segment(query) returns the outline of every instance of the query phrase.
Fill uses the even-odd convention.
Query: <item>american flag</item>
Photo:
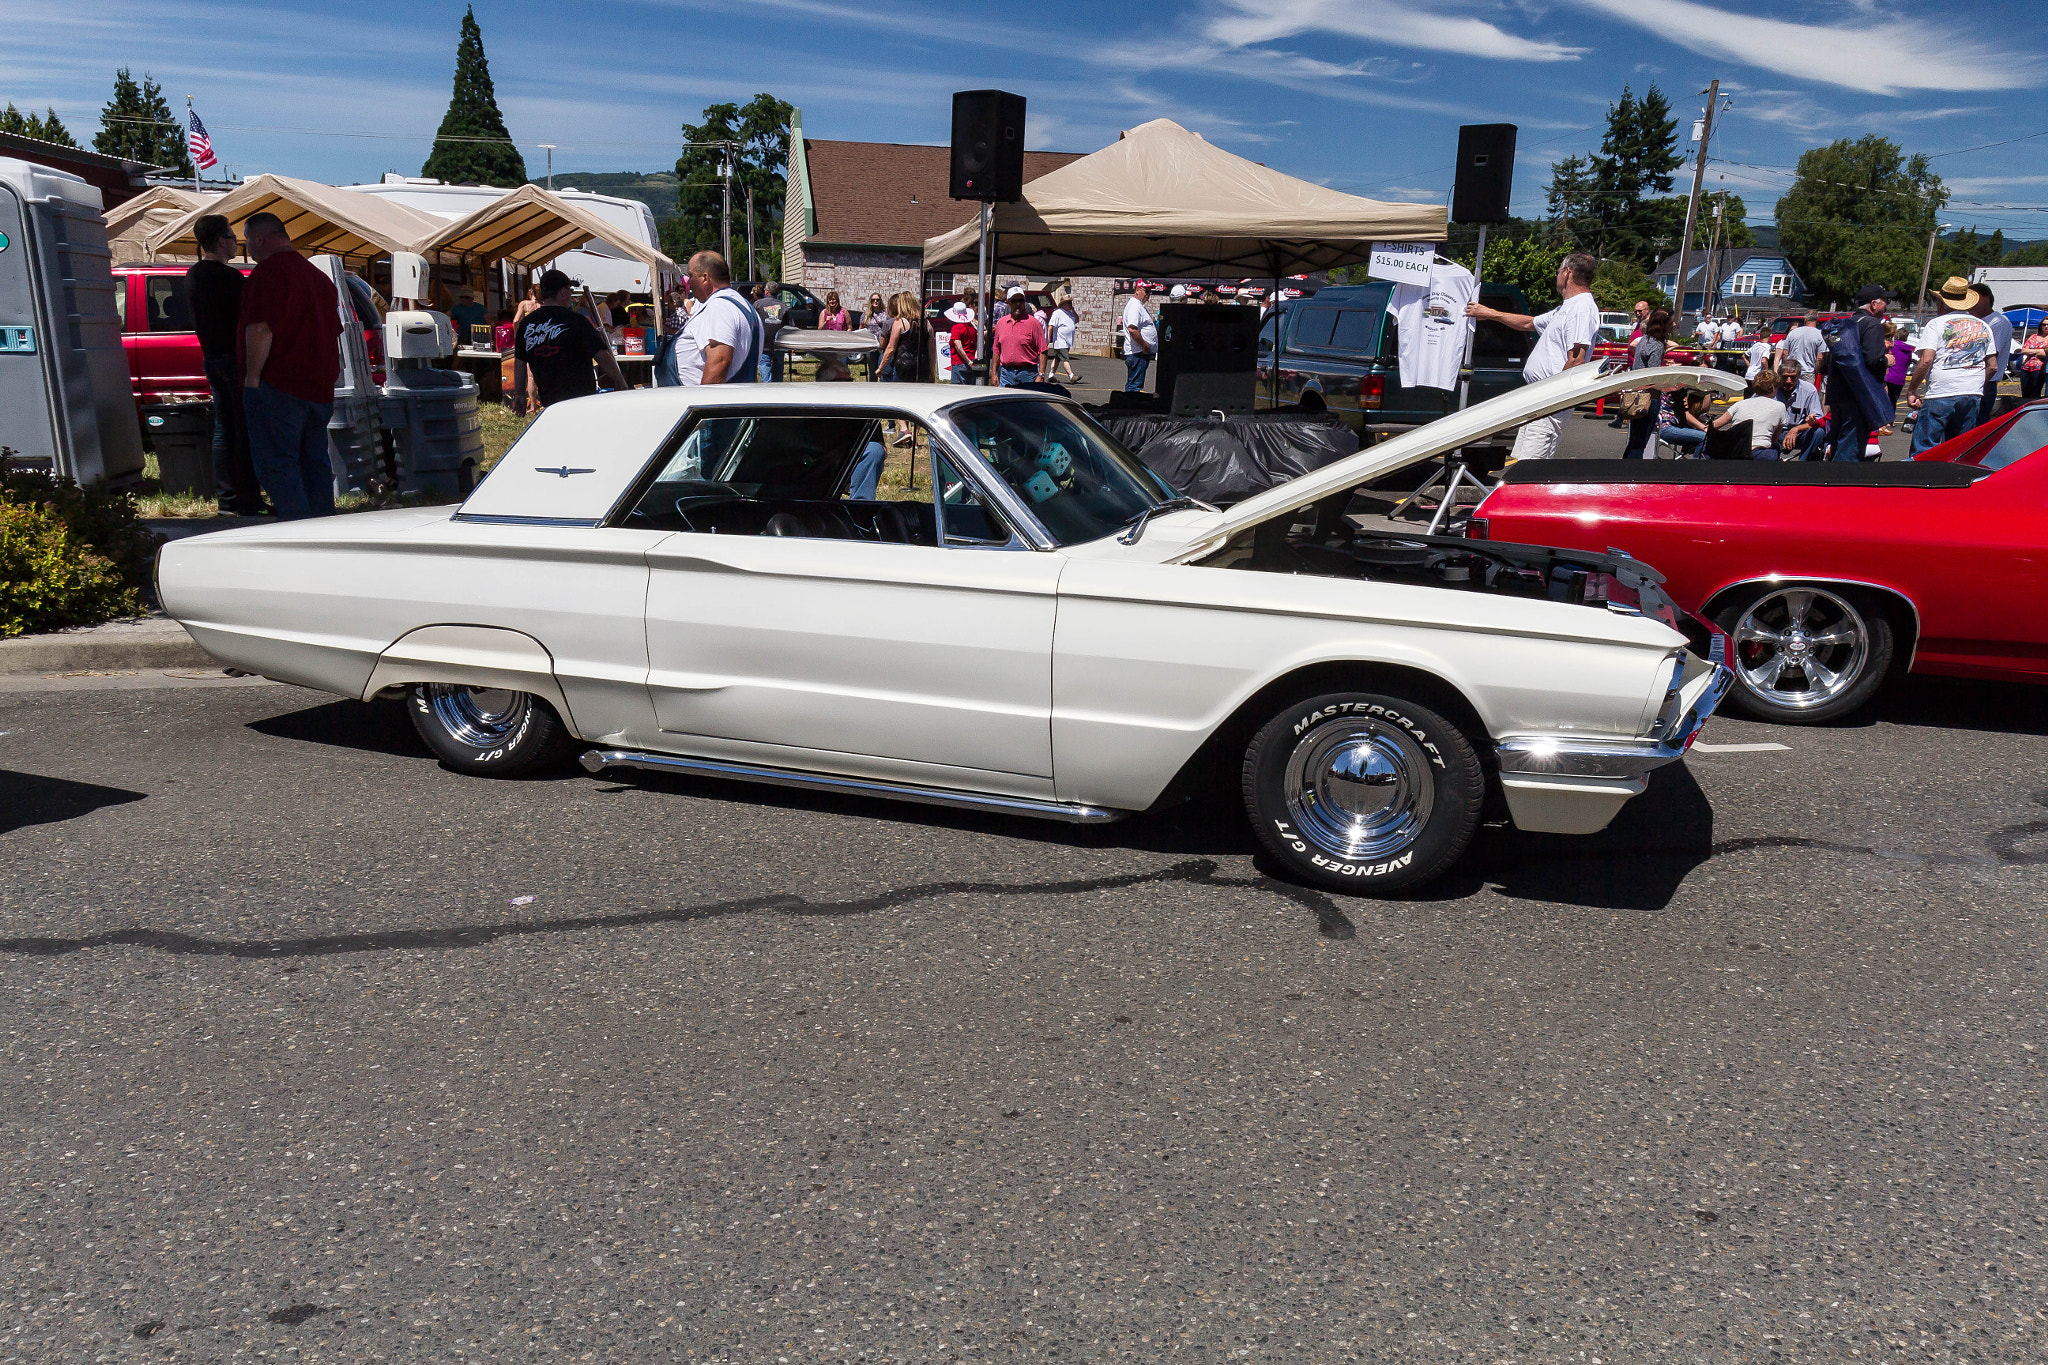
[[[188,109],[189,124],[188,137],[188,150],[196,166],[201,169],[210,169],[216,165],[216,160],[207,130],[195,110]]]

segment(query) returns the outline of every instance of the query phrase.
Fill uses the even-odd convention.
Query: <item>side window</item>
[[[1278,324],[1280,315],[1277,311],[1266,318],[1260,329],[1258,344],[1258,349],[1261,354],[1271,354],[1277,346]]]
[[[146,277],[147,330],[153,333],[190,332],[194,330],[186,290],[186,281],[182,275],[151,275]]]
[[[710,417],[693,423],[662,459],[661,467],[626,519],[627,526],[713,534],[766,536],[935,545],[936,515],[918,468],[930,442],[924,427],[910,420],[842,413],[763,413]]]
[[[1384,315],[1384,320],[1380,332],[1379,359],[1398,362],[1399,351],[1398,320],[1394,314],[1389,313]]]
[[[1331,308],[1312,308],[1304,309],[1290,340],[1290,346],[1313,347],[1326,347],[1330,346],[1338,310]]]
[[[935,472],[935,500],[943,525],[944,543],[948,545],[1006,545],[1011,537],[1007,524],[960,473],[942,451],[934,450],[932,465]]]
[[[117,273],[114,277],[115,281],[114,297],[121,330],[127,331],[128,309],[128,298],[132,276]]]
[[[1354,353],[1369,353],[1374,342],[1374,324],[1382,314],[1374,310],[1356,309],[1344,309],[1338,315],[1331,344],[1336,349]]]

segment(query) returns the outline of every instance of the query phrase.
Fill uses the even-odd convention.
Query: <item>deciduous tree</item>
[[[1929,235],[1949,194],[1923,154],[1907,157],[1894,142],[1874,134],[1808,150],[1798,159],[1796,180],[1775,206],[1780,240],[1805,281],[1811,297],[1820,302],[1849,300],[1866,283],[1879,283],[1910,299],[1916,295]]]
[[[754,195],[756,257],[767,276],[779,276],[781,268],[784,187],[793,105],[763,92],[743,106],[727,103],[706,107],[699,124],[681,126],[684,143],[737,143],[732,182],[733,267],[736,278],[745,271],[745,203],[749,188]],[[719,173],[726,152],[721,146],[685,146],[676,164],[678,213],[662,224],[663,251],[680,262],[699,249],[724,250],[722,235],[723,181]]]

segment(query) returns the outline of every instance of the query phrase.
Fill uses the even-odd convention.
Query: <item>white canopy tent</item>
[[[244,233],[247,220],[261,211],[276,214],[299,250],[308,255],[331,253],[347,259],[371,259],[410,249],[445,226],[445,221],[391,201],[311,181],[265,174],[210,202],[193,207],[150,235],[148,248],[160,256],[175,252],[196,258],[197,248],[193,230],[198,218],[208,213],[226,216],[239,235]]]
[[[170,222],[203,205],[209,204],[222,197],[219,193],[203,193],[171,186],[154,186],[104,213],[113,265],[146,264],[161,260],[196,260],[196,251],[166,256],[153,253],[148,246],[149,239]]]
[[[1324,188],[1224,151],[1170,120],[1158,119],[1122,134],[1116,143],[1026,184],[1020,201],[992,206],[991,269],[1033,276],[1231,274],[1273,278],[1365,261],[1374,241],[1438,242],[1445,237],[1446,211],[1442,206],[1377,201]],[[978,266],[979,221],[927,240],[922,258],[925,271],[972,271]]]
[[[527,184],[454,221],[438,225],[438,230],[411,248],[422,254],[444,253],[506,261],[529,268],[599,241],[608,251],[640,261],[649,267],[661,284],[671,282],[681,274],[677,264],[656,248],[631,240],[597,216],[539,186]]]

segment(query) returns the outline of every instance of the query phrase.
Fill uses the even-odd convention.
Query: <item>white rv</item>
[[[511,192],[509,188],[452,185],[433,179],[387,174],[381,183],[344,186],[349,190],[388,197],[411,208],[453,221]],[[592,293],[600,296],[622,289],[634,294],[650,294],[656,285],[649,267],[602,240],[583,250],[569,252],[549,263],[587,286]],[[642,201],[562,188],[553,192],[618,229],[619,239],[658,248],[656,224],[651,209]]]

